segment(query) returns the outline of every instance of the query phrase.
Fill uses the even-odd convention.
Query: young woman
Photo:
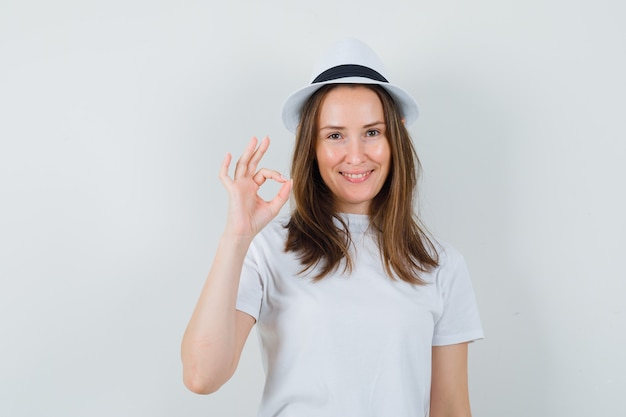
[[[414,201],[419,163],[405,125],[417,118],[417,105],[407,93],[387,81],[379,59],[366,45],[354,40],[346,40],[332,48],[314,71],[311,84],[291,95],[282,111],[286,127],[297,134],[290,181],[274,170],[257,168],[270,143],[253,138],[237,162],[232,179],[228,174],[232,156],[226,156],[219,175],[229,195],[228,219],[214,261],[183,339],[182,352],[185,385],[197,393],[213,393],[233,375],[250,328],[257,324],[267,379],[258,416],[410,416],[451,417],[470,416],[467,380],[467,344],[483,336],[468,272],[461,255],[450,246],[428,237],[414,213]],[[267,203],[256,192],[268,178],[283,184],[275,198]],[[293,206],[291,214],[276,217],[293,189]]]

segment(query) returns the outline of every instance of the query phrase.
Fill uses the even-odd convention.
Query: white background
[[[372,46],[387,64],[391,81],[407,88],[420,102],[422,117],[411,129],[423,164],[422,213],[432,231],[464,252],[472,273],[487,338],[470,347],[472,405],[475,417],[623,416],[626,385],[625,335],[626,169],[626,9],[622,0],[592,0],[282,1],[31,1],[1,0],[0,13],[0,416],[253,416],[262,390],[262,372],[255,333],[250,339],[235,377],[217,393],[207,397],[188,393],[181,382],[179,342],[210,264],[225,219],[225,194],[216,176],[225,152],[240,153],[250,136],[269,134],[274,141],[264,165],[287,173],[293,137],[281,125],[279,111],[285,96],[307,83],[316,56],[343,36],[356,36]]]

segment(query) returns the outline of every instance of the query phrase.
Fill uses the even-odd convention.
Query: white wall
[[[422,211],[431,229],[463,251],[472,271],[487,338],[471,346],[471,386],[474,416],[622,416],[626,379],[624,298],[626,274],[620,264],[626,249],[625,197],[626,159],[626,8],[621,0],[334,1],[159,1],[1,1],[0,11],[0,416],[252,416],[260,395],[262,376],[256,337],[251,338],[236,376],[219,392],[209,397],[192,395],[182,386],[178,344],[212,258],[224,220],[225,194],[217,178],[219,162],[227,151],[239,153],[251,135],[270,135],[274,141],[265,165],[287,172],[292,139],[280,123],[279,110],[284,97],[307,82],[313,59],[332,42],[347,35],[361,38],[381,54],[394,80],[415,95],[421,105],[422,117],[412,129],[424,167]]]

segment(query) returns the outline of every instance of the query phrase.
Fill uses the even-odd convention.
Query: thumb
[[[274,198],[269,202],[269,206],[272,213],[277,214],[285,203],[286,203],[289,198],[293,183],[292,178],[283,184]]]

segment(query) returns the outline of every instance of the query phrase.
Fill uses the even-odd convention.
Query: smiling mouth
[[[352,173],[340,172],[342,176],[352,179],[362,179],[370,175],[373,171],[374,170],[370,171],[369,171],[361,173]]]

